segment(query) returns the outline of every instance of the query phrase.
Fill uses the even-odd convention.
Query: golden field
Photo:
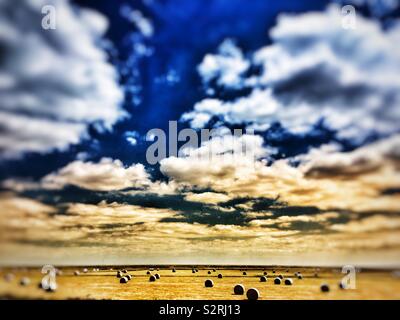
[[[195,300],[199,299],[214,300],[239,300],[246,299],[246,295],[235,295],[232,288],[237,284],[243,284],[246,292],[248,288],[257,288],[260,294],[260,300],[291,299],[400,299],[400,277],[391,270],[371,270],[363,269],[356,273],[356,289],[342,290],[338,285],[343,276],[340,269],[328,268],[316,268],[293,267],[289,268],[285,267],[210,267],[198,266],[198,272],[193,273],[190,267],[176,267],[176,272],[172,273],[172,267],[159,267],[159,269],[147,267],[97,267],[98,271],[92,267],[87,267],[88,273],[83,273],[83,267],[60,267],[61,274],[56,277],[58,287],[55,292],[46,292],[38,287],[43,275],[40,268],[3,268],[0,272],[0,299],[120,299],[124,300],[159,299],[177,300],[184,299]],[[128,283],[122,284],[116,276],[119,269],[126,269],[133,277]],[[283,283],[279,285],[274,284],[274,278],[280,274],[285,278],[293,279],[293,285],[289,286]],[[159,273],[160,279],[154,282],[150,282],[147,273],[150,269],[152,274]],[[321,292],[320,285],[326,282],[330,288],[330,292]],[[214,287],[206,288],[204,283],[208,278],[214,281]],[[20,285],[22,277],[28,277],[30,281],[29,285]],[[260,282],[260,277],[264,272],[268,273],[266,282]],[[294,276],[294,272],[301,272],[303,279],[298,279]],[[13,279],[6,280],[4,276],[11,273],[14,275]],[[74,275],[75,270],[80,270],[80,275]],[[217,277],[218,273],[223,275],[222,280]],[[248,274],[243,276],[243,270]],[[215,268],[215,272],[210,271]]]

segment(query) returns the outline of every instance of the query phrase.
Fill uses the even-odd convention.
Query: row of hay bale
[[[323,292],[328,292],[330,291],[330,287],[327,283],[323,283],[322,285],[321,283],[320,290]],[[339,289],[345,290],[349,288],[347,283],[343,281],[340,281],[338,285]]]
[[[259,293],[257,289],[255,288],[251,288],[247,291],[246,295],[249,300],[257,300],[259,296]],[[245,291],[245,289],[244,285],[240,284],[238,284],[234,286],[233,290],[235,295],[243,295]],[[210,288],[214,286],[214,282],[210,279],[207,279],[205,282],[205,286],[206,288]]]
[[[274,284],[276,285],[280,285],[282,283],[283,277],[284,276],[280,275],[274,279]],[[291,278],[287,278],[284,280],[284,284],[287,285],[293,285],[293,280]],[[260,282],[267,282],[267,277],[265,276],[261,276],[260,278]]]
[[[155,282],[155,281],[160,279],[160,275],[157,273],[153,274],[155,275],[152,274],[150,275],[149,280],[151,282]]]
[[[131,280],[133,276],[131,274],[130,275],[126,269],[122,270],[117,271],[117,273],[116,277],[120,279],[120,283],[127,283]]]
[[[247,291],[246,295],[248,300],[256,300],[260,297],[259,291],[255,288],[251,288]],[[245,287],[241,284],[238,284],[234,286],[233,290],[235,295],[243,295],[245,291]],[[328,284],[321,284],[320,288],[322,292],[329,292],[330,288]],[[205,286],[206,288],[210,288],[214,286],[214,282],[210,279],[205,280]],[[292,285],[293,283],[292,279],[288,278],[286,279],[285,280],[285,284],[288,285]],[[339,288],[344,289],[345,289],[345,287],[341,281],[339,284]],[[275,278],[280,280],[282,280],[279,278]]]

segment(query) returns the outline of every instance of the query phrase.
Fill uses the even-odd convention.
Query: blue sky
[[[128,119],[118,122],[111,132],[100,134],[92,132],[90,139],[74,145],[64,152],[57,151],[44,154],[29,154],[19,162],[13,159],[9,162],[2,163],[3,169],[2,176],[21,176],[26,177],[28,172],[36,179],[69,162],[79,152],[87,152],[90,159],[97,160],[104,156],[121,159],[127,165],[143,160],[143,155],[147,145],[143,143],[134,148],[125,139],[125,132],[134,130],[143,135],[152,128],[168,129],[168,120],[178,120],[183,113],[190,110],[194,104],[205,96],[201,81],[196,68],[206,53],[213,52],[224,39],[233,38],[246,51],[254,50],[270,42],[267,29],[275,23],[277,12],[300,12],[310,10],[322,10],[328,1],[285,1],[279,2],[253,1],[245,5],[240,1],[215,1],[207,2],[199,1],[155,2],[150,5],[145,5],[139,1],[121,3],[128,7],[141,10],[151,18],[156,32],[149,40],[142,36],[134,24],[128,22],[123,16],[121,7],[106,1],[79,1],[83,6],[92,7],[107,16],[112,22],[105,36],[112,42],[114,56],[109,58],[121,69],[127,68],[131,71],[126,75],[121,75],[121,82],[127,86],[127,97],[123,103],[123,108],[131,115]],[[133,46],[141,43],[154,53],[147,57],[136,56]],[[178,79],[174,82],[169,82],[165,79],[170,72],[175,73]],[[139,91],[131,97],[130,86]],[[141,102],[136,104],[133,100]]]
[[[16,231],[2,217],[5,233],[1,255],[12,262],[41,262],[49,252],[58,261],[73,263],[78,261],[95,262],[101,255],[102,262],[127,261],[121,250],[127,246],[135,257],[131,262],[201,261],[228,262],[295,263],[310,259],[316,263],[346,262],[352,249],[357,250],[354,261],[368,264],[380,255],[390,264],[398,262],[395,257],[400,249],[399,229],[398,184],[400,56],[395,44],[399,37],[399,7],[397,1],[243,1],[239,0],[191,1],[122,1],[117,5],[108,1],[52,1],[57,13],[58,30],[41,30],[38,26],[41,17],[39,5],[27,0],[16,9],[3,7],[4,26],[11,30],[9,36],[1,35],[7,54],[0,76],[0,107],[3,138],[0,145],[0,175],[4,207],[16,212]],[[258,155],[254,170],[244,158],[233,165],[195,160],[191,155],[180,158],[168,157],[155,166],[146,162],[146,150],[152,143],[144,138],[153,127],[168,131],[169,121],[178,121],[178,128],[227,130],[237,128],[255,130],[255,136],[231,140],[221,133],[205,149],[215,143],[225,148],[227,144],[252,145]],[[358,10],[355,29],[345,29],[342,24],[341,6],[350,3]],[[324,237],[333,243],[334,254],[328,255],[314,243]],[[49,238],[43,236],[44,230],[34,227],[48,221]],[[148,251],[158,246],[171,252],[165,259],[158,250]],[[255,249],[264,243],[271,244],[271,248]],[[363,241],[368,231],[371,235],[366,246]],[[164,247],[163,235],[171,247]],[[33,214],[33,221],[23,219]],[[293,239],[302,244],[297,249]],[[28,248],[35,248],[27,257]]]
[[[105,36],[111,43],[110,60],[118,69],[122,85],[126,96],[122,104],[123,109],[128,112],[129,118],[123,119],[116,123],[111,131],[99,133],[95,130],[91,130],[89,139],[83,139],[77,144],[73,144],[64,151],[54,150],[46,153],[26,152],[22,159],[3,161],[1,177],[17,176],[39,178],[71,161],[80,152],[85,152],[89,160],[98,160],[104,156],[119,159],[127,165],[144,160],[143,156],[148,144],[139,139],[139,143],[134,149],[126,139],[126,132],[136,131],[142,138],[150,128],[168,129],[168,120],[179,120],[182,114],[188,111],[200,100],[207,96],[196,68],[206,53],[214,52],[224,39],[233,39],[242,50],[247,54],[271,42],[268,31],[276,22],[277,15],[282,12],[293,13],[324,9],[330,1],[253,1],[244,5],[243,1],[212,1],[208,2],[194,1],[150,2],[146,5],[140,1],[124,2],[117,6],[107,1],[77,1],[79,5],[95,9],[104,14],[111,23]],[[302,136],[280,134],[278,146],[284,148],[284,154],[294,155],[300,152],[305,152],[311,146],[338,140],[346,150],[359,146],[361,142],[335,138],[330,128],[324,126],[322,117],[320,122],[315,124],[319,129]],[[150,19],[156,32],[150,37],[144,37],[135,25],[123,16],[124,8],[130,10],[139,9]],[[144,57],[136,53],[134,47],[138,43],[148,48],[150,55]],[[227,90],[227,96],[232,98],[243,94]],[[366,142],[376,139],[372,131]],[[174,80],[168,81],[168,75],[175,76]],[[127,74],[122,73],[124,69],[130,70]],[[187,123],[180,123],[181,127],[186,127]],[[288,149],[287,144],[296,146]],[[385,16],[384,21],[391,20]],[[365,10],[368,16],[370,10]]]

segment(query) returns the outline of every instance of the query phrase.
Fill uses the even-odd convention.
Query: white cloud
[[[42,180],[43,186],[47,188],[61,188],[66,185],[75,185],[86,189],[108,191],[134,187],[141,188],[150,185],[149,176],[142,164],[135,164],[128,167],[124,167],[121,161],[108,158],[103,158],[98,163],[78,161],[78,160],[71,163],[57,171],[46,176]]]
[[[204,192],[202,193],[189,193],[185,196],[185,200],[190,201],[205,203],[211,204],[215,204],[220,202],[224,202],[230,200],[231,198],[225,194],[221,193],[208,192]]]
[[[9,179],[4,181],[1,185],[5,188],[16,191],[21,191],[40,188],[47,189],[59,189],[69,185],[75,185],[89,190],[110,191],[115,191],[123,189],[134,189],[123,191],[127,194],[150,193],[154,193],[159,195],[174,194],[179,191],[181,186],[174,181],[168,183],[160,181],[152,181],[150,176],[143,165],[139,163],[128,166],[124,166],[120,160],[108,158],[101,158],[98,162],[94,162],[82,160],[76,160],[68,164],[64,167],[43,177],[39,183],[27,180],[21,180]]]
[[[399,209],[399,195],[385,196],[382,191],[392,188],[398,188],[400,179],[399,160],[399,135],[376,142],[351,152],[339,152],[325,147],[318,151],[313,150],[308,154],[299,158],[300,164],[295,167],[290,165],[289,160],[279,160],[268,166],[265,161],[243,157],[224,157],[222,153],[211,157],[207,157],[209,150],[207,145],[191,151],[187,156],[178,158],[172,157],[164,159],[160,163],[161,172],[177,183],[199,187],[210,188],[215,192],[222,192],[231,198],[238,197],[260,197],[275,198],[279,196],[281,201],[287,202],[291,205],[314,206],[324,209],[340,208],[357,211],[384,210],[394,211]]]
[[[242,52],[231,39],[227,39],[219,46],[217,54],[207,54],[203,59],[201,63],[198,67],[198,71],[202,77],[203,81],[207,83],[216,78],[218,84],[233,87],[237,87],[241,86],[241,75],[249,68],[250,64],[244,57]]]
[[[185,149],[180,157],[172,157],[166,158],[160,161],[160,171],[180,183],[186,183],[192,185],[199,185],[203,187],[207,187],[219,182],[223,183],[227,180],[234,179],[247,180],[254,172],[254,167],[258,161],[255,160],[268,155],[275,150],[264,148],[262,145],[263,141],[260,136],[246,134],[239,137],[230,135],[217,136],[202,144],[202,146],[196,149]]]
[[[260,75],[245,78],[233,68],[233,72],[240,78],[235,80],[234,84],[221,80],[221,75],[227,73],[230,66],[218,66],[218,72],[214,70],[211,75],[217,76],[217,81],[229,88],[236,88],[238,83],[253,89],[249,95],[229,102],[213,99],[206,99],[196,104],[193,111],[184,115],[182,119],[190,121],[193,127],[203,127],[214,114],[230,124],[246,123],[256,129],[267,129],[272,123],[279,121],[289,130],[295,132],[306,132],[321,118],[325,118],[327,125],[338,130],[340,136],[360,139],[374,131],[383,134],[398,131],[400,119],[400,50],[398,46],[400,31],[400,23],[395,24],[387,31],[383,30],[377,21],[367,19],[359,16],[356,30],[347,30],[342,27],[342,17],[339,6],[331,6],[324,12],[316,12],[299,15],[282,15],[278,17],[277,24],[270,32],[273,43],[262,48],[254,53],[251,62],[254,66],[261,66],[263,71]],[[207,74],[199,73],[208,80]]]
[[[366,173],[377,170],[383,165],[390,165],[392,161],[394,168],[398,167],[400,160],[400,135],[395,135],[391,137],[357,149],[351,152],[345,153],[334,151],[327,148],[313,149],[306,155],[298,157],[302,162],[302,170],[306,176],[316,178],[327,177],[331,176],[352,179],[354,175]]]
[[[24,152],[45,152],[55,148],[62,149],[86,136],[88,124],[96,123],[96,128],[101,130],[108,129],[125,114],[120,107],[123,95],[118,85],[116,70],[107,61],[107,54],[99,47],[98,43],[108,26],[107,19],[96,12],[86,9],[72,8],[67,0],[36,1],[26,0],[18,2],[18,6],[7,1],[0,1],[0,39],[3,49],[3,57],[0,72],[0,125],[2,132],[0,147],[2,157],[18,157]],[[44,30],[41,26],[42,17],[41,8],[45,5],[53,5],[56,10],[56,29]]]

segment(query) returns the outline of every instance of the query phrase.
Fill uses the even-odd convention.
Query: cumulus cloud
[[[241,86],[242,77],[240,76],[250,67],[250,62],[245,59],[240,48],[237,47],[233,40],[227,39],[219,46],[217,54],[207,54],[203,59],[198,68],[199,73],[206,84],[212,80],[217,79],[217,83],[224,86],[235,87]]]
[[[309,154],[297,157],[303,161],[303,171],[307,177],[316,178],[327,178],[331,177],[335,178],[352,179],[356,176],[379,170],[383,166],[393,166],[393,170],[396,171],[400,169],[400,135],[395,135],[388,138],[366,146],[357,149],[352,152],[344,153],[335,151],[331,152],[324,148],[311,150]]]
[[[149,175],[142,164],[134,164],[125,168],[121,161],[108,158],[103,158],[97,163],[89,162],[85,162],[78,160],[70,163],[56,172],[45,176],[42,180],[43,187],[52,188],[61,188],[67,185],[75,185],[86,189],[107,191],[128,188],[141,188],[150,185]]]
[[[0,67],[0,126],[1,130],[0,153],[2,157],[18,157],[24,152],[44,152],[54,149],[62,149],[87,136],[88,126],[93,123],[98,130],[110,129],[124,114],[120,106],[123,95],[117,81],[117,73],[113,66],[107,62],[107,54],[99,47],[99,42],[108,26],[107,19],[95,11],[74,7],[66,0],[36,1],[26,0],[20,2],[17,6],[8,1],[0,1],[0,39],[2,55],[2,63]],[[53,5],[56,10],[56,29],[44,30],[41,25],[44,15],[40,12],[44,5]]]
[[[264,156],[268,156],[273,151],[263,147],[263,139],[259,136],[246,134],[239,137],[232,135],[224,135],[215,137],[204,143],[197,149],[188,148],[183,150],[183,155],[180,157],[172,157],[166,158],[160,161],[160,171],[167,176],[172,178],[176,181],[182,183],[187,183],[191,185],[198,185],[202,187],[207,187],[218,181],[222,182],[228,179],[233,179],[248,180],[252,175],[256,164],[256,160]]]
[[[399,186],[400,174],[398,157],[399,143],[399,136],[395,135],[351,152],[344,152],[334,151],[330,148],[323,148],[317,151],[313,150],[308,154],[301,157],[300,165],[295,167],[291,165],[289,160],[279,160],[269,165],[262,160],[247,161],[241,158],[230,162],[218,157],[198,159],[190,156],[178,158],[172,157],[160,161],[160,171],[174,181],[198,187],[210,188],[217,192],[222,192],[231,197],[264,197],[272,199],[278,197],[292,205],[307,205],[316,206],[323,209],[338,208],[360,211],[365,210],[387,210],[392,211],[399,210],[398,195],[386,196],[382,195],[382,191],[388,188],[395,188]]]
[[[243,123],[260,130],[268,129],[272,123],[279,122],[286,128],[293,132],[304,132],[310,130],[315,123],[321,119],[330,127],[339,131],[341,137],[360,139],[375,131],[380,134],[392,133],[399,130],[400,111],[400,52],[398,47],[400,23],[395,24],[387,31],[383,30],[378,22],[359,16],[355,30],[347,30],[342,27],[342,17],[339,6],[331,6],[324,12],[315,12],[298,15],[282,15],[278,17],[277,24],[270,32],[272,44],[261,48],[254,53],[250,61],[252,66],[261,67],[262,71],[260,75],[245,76],[233,68],[236,78],[233,87],[229,82],[221,81],[221,77],[228,72],[229,65],[216,65],[211,74],[217,77],[217,81],[229,88],[234,88],[239,84],[252,90],[250,94],[232,101],[225,101],[217,99],[207,99],[196,104],[193,111],[184,115],[182,119],[191,122],[192,127],[203,127],[214,115],[231,124]],[[200,72],[203,77],[209,78],[208,73]]]

